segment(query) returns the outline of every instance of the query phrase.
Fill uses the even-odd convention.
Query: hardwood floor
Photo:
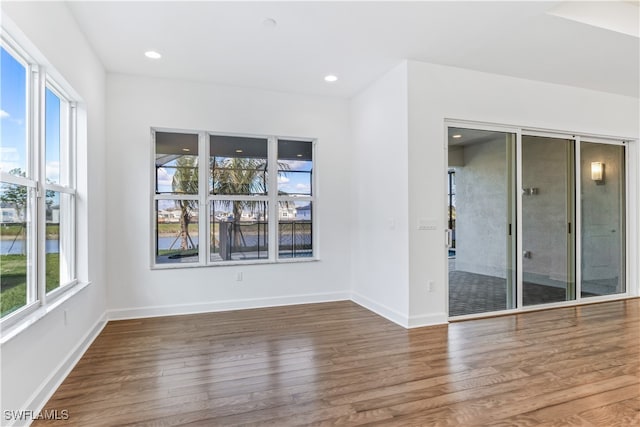
[[[162,426],[177,425],[317,425],[452,426],[640,426],[640,299],[628,300],[455,323],[449,325],[406,330],[350,302],[342,302],[171,317],[110,322],[45,407],[49,410],[67,410],[70,418],[57,425],[97,426],[144,425]],[[33,425],[57,424],[43,421]]]

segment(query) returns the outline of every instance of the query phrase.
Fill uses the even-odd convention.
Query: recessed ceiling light
[[[457,139],[462,138],[462,135],[460,134],[455,134],[451,136],[453,137],[451,138]]]
[[[188,148],[183,148],[182,151],[185,152],[190,152],[190,149]]]
[[[244,151],[241,149],[236,149],[235,152],[237,153],[241,153]]]
[[[334,82],[338,80],[338,77],[334,75],[328,75],[324,77],[324,80],[327,82]]]
[[[299,158],[304,156],[301,154],[297,154],[297,158],[298,156]]]
[[[161,54],[156,51],[150,50],[151,51],[146,51],[145,54],[146,57],[152,59],[159,59],[163,56]]]

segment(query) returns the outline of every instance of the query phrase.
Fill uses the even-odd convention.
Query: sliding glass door
[[[580,146],[581,172],[581,297],[585,298],[626,292],[625,277],[625,187],[625,146],[582,141]]]
[[[575,140],[533,136],[522,136],[522,302],[524,306],[571,300],[575,299],[575,229],[574,199],[575,189],[574,178],[574,162]]]
[[[515,308],[515,162],[516,133],[475,129],[449,128],[448,161],[448,220],[450,243],[448,250],[449,264],[449,312],[451,316],[457,316]]]
[[[448,132],[447,196],[449,317],[463,316],[539,305],[583,300],[626,293],[626,198],[625,143],[620,141],[582,139],[579,135],[567,137],[516,130],[512,132],[481,128],[449,127]]]

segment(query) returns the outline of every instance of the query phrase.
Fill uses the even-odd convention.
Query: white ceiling
[[[559,6],[561,2],[520,1],[504,2],[270,2],[122,2],[69,2],[69,7],[106,69],[110,72],[191,80],[300,93],[351,97],[405,58],[639,97],[640,38],[545,13]],[[624,8],[637,28],[640,12],[637,2],[607,2]],[[151,49],[159,51],[164,57],[156,61],[145,58],[143,52]],[[331,85],[322,78],[330,73],[336,74],[340,79]],[[273,18],[278,24],[272,28],[263,24],[266,18]]]

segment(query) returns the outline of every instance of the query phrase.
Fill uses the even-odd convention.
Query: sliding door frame
[[[638,236],[633,236],[633,231],[637,232],[639,224],[632,222],[632,218],[636,218],[638,213],[638,186],[633,179],[638,178],[637,141],[622,137],[595,135],[507,125],[464,120],[444,119],[445,174],[448,170],[448,128],[458,128],[509,133],[516,135],[515,154],[515,192],[516,248],[515,252],[516,308],[458,316],[449,317],[454,321],[554,308],[572,306],[624,299],[639,295],[638,284],[631,281],[639,276],[631,261],[638,256]],[[525,306],[523,304],[523,259],[522,222],[523,197],[522,192],[523,184],[522,136],[536,136],[572,140],[574,145],[573,174],[574,223],[572,227],[574,246],[573,262],[575,289],[575,299],[565,301]],[[580,202],[581,186],[581,141],[621,146],[624,146],[624,189],[623,193],[624,223],[625,228],[624,239],[624,264],[625,292],[614,294],[582,298],[582,206]],[[449,314],[449,292],[448,257],[445,256],[446,308]],[[445,204],[448,197],[444,191]],[[448,229],[446,223],[444,229]]]
[[[580,218],[578,203],[580,191],[580,160],[579,155],[580,137],[572,134],[544,131],[522,129],[519,137],[517,159],[519,166],[517,171],[518,179],[518,189],[523,189],[523,137],[538,137],[570,141],[573,146],[573,156],[569,156],[567,168],[567,177],[569,182],[567,196],[570,201],[566,204],[570,211],[568,216],[570,220],[571,229],[568,243],[574,247],[568,251],[567,260],[567,287],[573,282],[573,289],[566,288],[566,300],[550,303],[528,305],[526,308],[533,307],[549,307],[557,304],[566,305],[566,303],[577,302],[581,291],[579,267],[580,263],[580,247],[578,235],[581,235]],[[517,210],[518,223],[520,226],[516,240],[519,246],[518,267],[519,276],[517,284],[518,288],[518,308],[525,308],[523,297],[524,289],[524,264],[523,219],[523,190],[517,191],[519,203]],[[572,292],[574,298],[570,297]]]
[[[576,143],[576,164],[581,167],[581,154],[582,142],[619,146],[624,147],[624,158],[623,197],[625,202],[621,204],[624,211],[624,221],[620,221],[624,226],[624,233],[622,237],[625,242],[620,246],[623,250],[623,269],[625,293],[612,294],[585,298],[589,302],[599,302],[611,299],[619,299],[620,294],[626,297],[634,296],[633,289],[630,289],[631,268],[630,259],[630,252],[634,252],[631,245],[633,243],[637,245],[637,242],[632,242],[630,233],[632,204],[630,188],[631,178],[630,166],[631,162],[631,145],[629,140],[621,139],[608,139],[600,137],[578,136]],[[582,302],[582,204],[576,203],[576,229],[581,231],[576,236],[576,299]],[[576,170],[576,195],[582,194],[580,174],[580,170]]]

